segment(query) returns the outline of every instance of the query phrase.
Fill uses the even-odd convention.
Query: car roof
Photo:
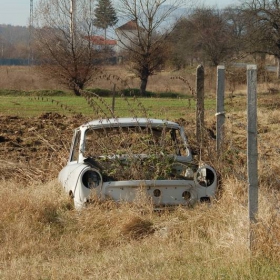
[[[109,119],[103,119],[93,120],[87,123],[80,126],[80,128],[89,127],[94,128],[92,129],[111,127],[129,127],[133,126],[138,127],[136,126],[149,127],[162,127],[166,126],[167,127],[177,129],[181,126],[177,123],[165,120],[156,119],[144,118],[111,118]]]

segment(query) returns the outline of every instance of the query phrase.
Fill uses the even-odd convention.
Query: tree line
[[[90,0],[72,0],[72,7],[69,6],[69,0],[40,0],[35,10],[33,27],[28,28],[24,27],[0,26],[0,42],[1,58],[30,58],[39,61],[45,74],[67,85],[77,95],[94,77],[100,73],[100,63],[105,63],[111,56],[121,56],[124,64],[130,67],[140,81],[139,87],[141,94],[145,93],[149,77],[169,65],[177,69],[200,63],[204,65],[215,66],[224,63],[239,61],[250,55],[256,55],[263,56],[268,54],[280,59],[280,6],[278,0],[246,0],[240,5],[230,6],[222,10],[209,7],[195,7],[191,5],[191,1],[173,0],[171,5],[164,0],[119,0],[117,5],[113,5],[111,0],[99,0],[95,3]],[[116,29],[115,38],[118,42],[118,51],[107,44],[108,28]],[[102,34],[105,39],[102,47],[97,49],[92,37]],[[130,23],[130,29],[126,28],[124,23]]]

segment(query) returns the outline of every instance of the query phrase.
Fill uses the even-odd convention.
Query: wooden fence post
[[[203,137],[204,121],[204,69],[203,65],[199,65],[197,68],[196,75],[196,133],[197,141],[200,145],[202,142]]]
[[[248,65],[247,68],[247,132],[247,157],[248,179],[248,203],[249,225],[249,235],[250,249],[254,249],[255,240],[253,224],[257,222],[258,206],[258,158],[257,135],[257,69],[256,65]]]
[[[217,74],[216,105],[216,150],[219,156],[223,143],[224,131],[225,116],[224,105],[225,82],[225,67],[221,65],[217,67]]]

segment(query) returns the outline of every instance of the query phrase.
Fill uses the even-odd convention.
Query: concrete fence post
[[[115,103],[116,89],[116,85],[114,84],[112,95],[112,110],[113,114],[115,111]]]
[[[197,68],[196,75],[196,132],[197,142],[201,144],[202,142],[203,137],[204,121],[204,69],[203,65],[199,65]]]
[[[217,77],[216,98],[216,150],[219,156],[223,145],[224,132],[225,114],[224,104],[225,84],[225,67],[221,65],[217,67]]]
[[[257,69],[256,65],[248,65],[247,68],[247,158],[248,180],[248,203],[249,225],[249,235],[250,249],[254,248],[255,239],[254,232],[254,228],[251,226],[257,221],[258,207],[258,158],[257,135]]]

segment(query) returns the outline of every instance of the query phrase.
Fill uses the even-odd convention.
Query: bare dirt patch
[[[66,162],[73,132],[73,129],[80,125],[86,119],[79,115],[71,117],[67,117],[56,113],[45,113],[38,117],[26,118],[22,118],[18,116],[0,116],[0,120],[1,124],[0,129],[0,172],[2,179],[17,179],[22,182],[25,181],[36,180],[47,181],[56,177],[60,169]]]

